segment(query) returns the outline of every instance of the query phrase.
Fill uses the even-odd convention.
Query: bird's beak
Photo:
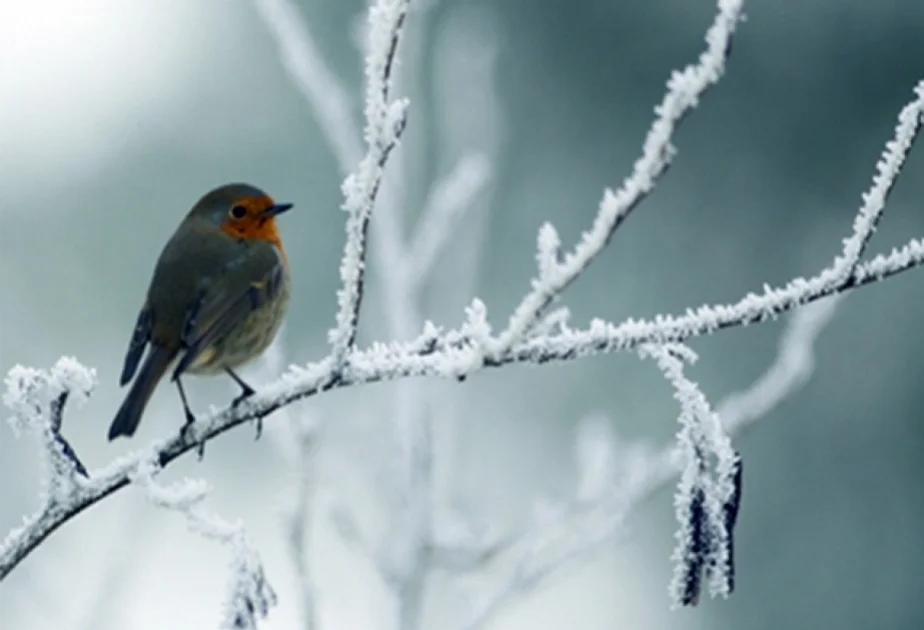
[[[283,213],[287,211],[293,207],[293,203],[277,203],[272,206],[263,212],[263,218],[268,218],[276,216]]]

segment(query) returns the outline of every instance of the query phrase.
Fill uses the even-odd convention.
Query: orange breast
[[[288,266],[287,256],[280,236],[275,218],[273,217],[265,220],[255,219],[223,224],[221,230],[233,237],[246,240],[253,239],[261,240],[269,242],[275,245],[282,256],[284,263]]]

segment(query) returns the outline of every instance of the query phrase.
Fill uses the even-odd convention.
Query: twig
[[[295,85],[310,104],[317,118],[319,130],[325,136],[342,170],[346,173],[361,160],[363,153],[359,129],[355,128],[351,116],[351,100],[343,84],[330,69],[319,52],[305,22],[291,0],[255,0],[256,7],[261,17],[274,36],[284,65]]]
[[[337,326],[329,335],[334,360],[338,367],[342,366],[355,342],[360,306],[362,302],[367,233],[373,206],[382,181],[383,170],[390,154],[398,142],[406,124],[407,100],[389,100],[393,65],[402,27],[408,10],[409,0],[381,0],[370,9],[369,55],[366,60],[366,72],[365,139],[368,149],[356,172],[347,177],[342,186],[345,199],[342,207],[348,214],[346,225],[346,240],[340,271],[343,286],[338,292]]]
[[[678,441],[683,459],[681,477],[675,496],[675,506],[679,527],[676,534],[677,544],[672,559],[675,563],[675,573],[670,589],[673,605],[695,605],[698,600],[703,569],[710,573],[710,594],[728,596],[733,589],[734,572],[732,547],[734,518],[725,517],[730,513],[737,514],[741,490],[741,462],[718,416],[712,409],[698,385],[685,376],[684,365],[696,362],[696,355],[688,347],[680,345],[642,347],[639,353],[644,357],[653,357],[665,377],[675,389],[674,397],[681,405]],[[711,460],[715,461],[714,470],[710,470]]]
[[[532,285],[532,290],[524,297],[511,316],[507,327],[492,344],[490,352],[495,355],[502,354],[526,335],[552,301],[587,268],[637,206],[650,192],[667,169],[675,152],[671,142],[673,133],[709,87],[720,80],[731,49],[731,42],[742,11],[742,0],[720,0],[718,13],[706,35],[707,49],[700,57],[699,62],[673,74],[667,84],[668,89],[662,101],[655,109],[656,117],[645,140],[641,157],[635,163],[632,174],[618,191],[605,190],[594,224],[570,253],[559,260],[557,254],[551,264],[543,264],[543,243],[559,242],[554,227],[547,222],[540,231],[540,270]]]
[[[250,543],[241,524],[228,522],[216,514],[207,512],[203,509],[202,504],[210,489],[205,481],[190,479],[168,486],[158,483],[155,479],[161,467],[152,460],[141,460],[130,474],[131,479],[145,489],[149,498],[155,505],[181,513],[188,521],[190,528],[204,537],[214,540],[229,547],[232,553],[232,571],[230,589],[222,627],[228,629],[256,630],[258,618],[265,617],[276,602],[276,595],[266,578],[262,562]]]
[[[621,454],[622,470],[617,482],[611,482],[605,477],[590,485],[610,489],[609,493],[580,496],[580,500],[559,510],[556,518],[535,524],[508,547],[513,558],[513,566],[475,606],[469,618],[460,630],[480,630],[511,600],[526,594],[557,569],[586,557],[624,525],[626,519],[637,507],[671,482],[681,469],[673,444],[652,453],[638,445],[617,452],[611,440],[604,447],[612,460]],[[781,337],[777,356],[766,372],[744,391],[731,395],[718,405],[718,412],[727,433],[739,435],[805,384],[813,371],[815,342],[833,315],[837,300],[825,300],[796,311]],[[736,514],[729,504],[729,531],[733,530]],[[548,548],[557,548],[557,553],[542,555]],[[740,495],[740,477],[736,485]]]

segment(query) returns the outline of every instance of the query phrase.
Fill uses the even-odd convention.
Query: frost
[[[276,595],[266,578],[261,559],[249,541],[241,523],[229,523],[216,514],[206,511],[202,505],[211,488],[204,480],[188,479],[169,485],[163,485],[155,480],[161,469],[150,459],[142,459],[130,475],[132,481],[145,489],[150,500],[157,506],[178,512],[187,519],[190,529],[202,536],[225,545],[231,551],[231,573],[228,599],[223,617],[223,628],[256,630],[258,619],[265,617],[276,602]]]
[[[675,605],[697,602],[706,577],[712,595],[728,595],[734,588],[734,532],[742,491],[742,464],[728,436],[760,418],[808,379],[813,369],[812,345],[832,315],[837,295],[924,264],[924,239],[912,239],[888,253],[863,258],[924,117],[924,80],[902,112],[838,256],[817,274],[775,287],[766,285],[730,304],[702,305],[679,314],[612,322],[597,316],[584,327],[572,324],[567,307],[554,308],[566,288],[581,275],[660,180],[677,153],[672,137],[709,87],[722,77],[742,8],[741,0],[721,0],[698,62],[672,74],[631,173],[617,188],[604,190],[595,217],[576,242],[566,247],[550,222],[540,228],[536,241],[536,272],[499,333],[490,328],[487,304],[471,298],[473,286],[447,287],[433,279],[434,262],[449,249],[473,202],[487,190],[495,160],[479,147],[467,146],[447,162],[456,165],[432,187],[416,224],[405,225],[406,196],[399,181],[384,182],[384,174],[408,120],[408,100],[391,95],[408,0],[377,0],[370,9],[365,61],[364,125],[352,122],[347,91],[322,60],[296,7],[288,0],[256,0],[260,15],[273,32],[289,75],[314,107],[343,174],[345,237],[330,354],[313,363],[294,367],[239,407],[216,410],[188,431],[170,436],[88,473],[61,433],[65,403],[85,400],[95,384],[95,373],[66,357],[48,371],[17,366],[7,375],[4,402],[13,412],[13,430],[37,435],[47,467],[40,508],[0,542],[0,580],[66,520],[132,481],[145,488],[152,503],[182,513],[194,531],[227,546],[231,554],[231,579],[224,626],[251,629],[276,601],[259,557],[240,523],[231,523],[203,508],[210,486],[200,479],[165,485],[156,480],[164,466],[213,437],[242,423],[255,422],[295,401],[334,389],[395,380],[394,396],[381,412],[394,426],[393,462],[379,489],[390,512],[384,543],[371,539],[350,509],[335,510],[341,532],[370,558],[395,602],[394,627],[404,630],[419,627],[426,581],[436,566],[455,573],[483,569],[493,580],[474,601],[460,629],[483,629],[504,605],[624,531],[626,518],[637,505],[680,474],[675,503],[678,525],[671,595]],[[680,405],[677,448],[625,445],[615,437],[606,418],[593,416],[580,423],[575,442],[575,486],[556,497],[541,497],[522,525],[504,532],[441,503],[434,432],[443,401],[411,376],[436,376],[462,380],[478,371],[516,363],[539,364],[627,350],[655,359]],[[771,320],[796,310],[781,340],[777,360],[753,386],[719,405],[717,414],[684,369],[697,358],[682,342],[726,328]],[[288,517],[289,542],[309,630],[316,627],[306,533],[311,513],[313,445],[318,419],[290,418],[290,453],[297,468],[299,498]],[[382,286],[381,316],[373,318],[390,340],[357,347],[356,339],[370,249]],[[456,327],[424,321],[421,298],[424,288],[442,291],[469,305]],[[275,345],[267,359],[281,370],[283,355]],[[484,60],[487,76],[493,54],[464,55]],[[374,206],[377,225],[369,228]]]
[[[55,506],[66,501],[75,492],[78,476],[87,477],[87,471],[61,432],[65,404],[70,400],[76,400],[79,405],[86,401],[96,384],[95,371],[82,365],[71,357],[63,357],[49,370],[38,370],[17,365],[10,370],[5,380],[6,388],[2,401],[13,413],[8,422],[17,435],[27,432],[34,434],[39,441],[44,472],[40,485],[40,502],[46,506]]]
[[[684,375],[684,363],[695,363],[696,355],[689,348],[679,345],[643,347],[639,353],[644,357],[652,357],[675,390],[674,398],[681,404],[679,420],[681,427],[677,437],[682,471],[675,498],[675,507],[679,528],[676,534],[677,546],[672,556],[675,563],[674,577],[670,586],[671,600],[675,606],[696,604],[699,598],[701,576],[704,569],[709,577],[711,595],[728,596],[734,588],[733,531],[741,496],[741,463],[719,419],[696,384]]]

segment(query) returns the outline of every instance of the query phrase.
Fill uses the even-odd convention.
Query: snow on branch
[[[6,390],[2,401],[14,414],[9,420],[15,433],[26,431],[37,434],[42,450],[42,458],[46,471],[41,483],[43,510],[48,510],[67,500],[74,491],[78,476],[87,477],[87,471],[68,442],[61,434],[64,408],[69,399],[76,399],[80,403],[86,401],[96,384],[95,371],[84,367],[71,357],[62,357],[51,370],[38,370],[17,365],[11,369],[6,378]]]
[[[336,364],[344,362],[350,349],[354,346],[363,291],[366,241],[369,223],[388,157],[398,142],[406,124],[407,99],[390,99],[393,66],[402,28],[408,11],[409,0],[379,0],[369,11],[369,42],[365,73],[366,81],[364,138],[368,149],[357,170],[344,181],[342,188],[345,198],[342,208],[348,213],[346,228],[346,242],[340,270],[343,286],[338,293],[337,327],[328,334]]]
[[[511,566],[488,591],[475,599],[471,615],[459,630],[480,630],[515,598],[526,596],[545,579],[569,564],[586,557],[623,530],[627,518],[641,503],[654,495],[684,469],[682,456],[673,445],[656,450],[643,443],[623,444],[612,433],[605,418],[593,414],[579,423],[575,444],[578,481],[573,498],[567,501],[544,500],[537,507],[533,521],[518,535],[496,533],[467,543],[468,557],[479,561],[477,566],[482,567],[493,561],[506,559]],[[835,313],[838,299],[827,299],[796,311],[783,332],[776,358],[762,375],[745,390],[728,396],[717,408],[726,434],[739,434],[788,398],[809,379],[814,369],[814,344]],[[729,503],[722,515],[728,531],[734,527],[733,503]],[[741,467],[731,481],[741,494]],[[733,548],[729,546],[728,566],[734,563]],[[685,517],[680,523],[684,532],[689,521]],[[469,570],[472,565],[467,563],[462,569]],[[678,564],[675,569],[680,570],[687,566]]]
[[[153,460],[142,460],[130,475],[131,480],[145,489],[150,500],[157,506],[179,512],[185,516],[191,529],[206,538],[214,540],[229,547],[232,554],[230,587],[228,600],[223,617],[222,628],[229,629],[256,630],[258,619],[265,617],[276,602],[276,595],[266,578],[260,557],[249,541],[241,523],[230,523],[216,514],[205,511],[202,505],[210,490],[207,483],[200,479],[187,479],[168,486],[157,482],[155,478],[160,473],[160,466]]]
[[[532,283],[532,290],[522,300],[511,316],[507,327],[491,345],[491,355],[498,356],[507,351],[524,337],[541,316],[546,307],[585,269],[604,248],[632,211],[648,194],[666,171],[675,152],[670,140],[679,124],[698,102],[703,93],[721,78],[731,47],[731,41],[742,12],[742,0],[720,0],[718,13],[706,36],[707,48],[697,63],[673,74],[667,84],[667,91],[662,101],[655,109],[656,118],[646,137],[641,157],[635,162],[632,174],[616,192],[606,188],[593,225],[571,252],[561,257],[559,236],[551,223],[544,224],[539,231],[537,256],[539,273]]]
[[[347,538],[364,549],[396,597],[397,627],[412,628],[418,624],[424,585],[432,561],[428,550],[433,518],[432,491],[432,431],[428,396],[419,383],[404,382],[394,390],[393,414],[397,440],[395,478],[388,490],[393,491],[394,513],[388,547],[378,550],[357,532],[361,529],[347,509],[338,510],[336,522]],[[386,272],[380,275],[382,303],[387,334],[394,339],[408,339],[424,323],[420,312],[421,290],[431,276],[435,261],[450,241],[453,231],[489,179],[491,166],[488,155],[473,152],[462,155],[447,177],[434,183],[410,236],[405,236],[399,209],[407,205],[393,187],[385,189],[377,202],[377,217],[371,236],[374,240],[375,264]],[[337,104],[326,97],[328,86],[334,95],[343,93],[342,83],[318,55],[308,27],[288,0],[266,0],[257,4],[281,50],[286,51],[284,59],[291,79],[311,104],[343,171],[353,168],[352,149],[362,140],[358,129],[347,116],[336,116]],[[298,573],[303,574],[304,555],[301,549],[292,549]],[[299,523],[290,521],[290,539],[295,540]]]
[[[44,506],[0,542],[0,581],[61,524],[134,480],[147,484],[153,495],[176,509],[191,510],[201,488],[188,485],[174,495],[153,482],[153,473],[208,440],[246,422],[261,419],[292,402],[336,388],[421,376],[464,378],[482,369],[511,364],[572,360],[595,352],[653,351],[682,398],[683,443],[688,448],[683,495],[689,499],[681,514],[690,544],[683,547],[684,558],[700,558],[716,592],[730,591],[730,537],[734,519],[734,492],[740,468],[724,448],[714,415],[682,370],[680,343],[721,329],[761,321],[924,264],[924,240],[916,237],[888,254],[862,259],[923,120],[924,80],[915,87],[915,98],[904,108],[847,239],[831,265],[807,279],[799,277],[779,288],[766,287],[731,304],[700,307],[685,313],[617,323],[594,319],[586,329],[570,328],[566,311],[546,313],[548,307],[609,242],[614,232],[663,175],[672,156],[671,134],[708,86],[721,77],[741,10],[742,0],[718,0],[718,14],[707,36],[707,49],[698,63],[673,76],[632,174],[617,192],[606,192],[593,225],[574,249],[563,255],[557,234],[551,225],[541,228],[537,250],[538,275],[503,330],[495,336],[488,322],[486,305],[474,299],[461,326],[444,330],[424,321],[417,338],[356,348],[355,340],[363,291],[367,230],[388,157],[398,142],[406,122],[407,102],[389,96],[395,58],[409,0],[377,0],[370,12],[370,42],[366,59],[365,156],[343,187],[347,217],[336,326],[329,335],[331,353],[316,362],[295,368],[235,408],[228,407],[137,453],[127,455],[98,470],[87,472],[61,434],[61,416],[69,398],[83,399],[93,387],[93,372],[65,358],[49,371],[14,368],[7,377],[4,401],[15,414],[14,426],[36,428],[51,463]],[[676,462],[662,452],[623,479],[605,501],[581,502],[564,519],[542,517],[543,526],[510,548],[520,550],[513,578],[501,584],[502,596],[488,601],[503,601],[506,593],[527,585],[611,535],[629,508],[676,474]],[[270,590],[242,531],[223,522],[205,519],[207,530],[236,549],[237,575],[230,622],[246,624],[271,601]],[[793,389],[798,378],[768,379],[762,403],[769,410],[773,398]],[[537,549],[547,549],[549,539],[563,543],[547,563],[536,561]],[[725,454],[709,475],[708,455]],[[758,415],[738,410],[739,427]],[[417,452],[410,464],[426,463],[426,452]],[[281,1],[263,0],[262,5],[279,8]],[[703,523],[709,534],[693,531]]]
[[[647,346],[640,349],[640,356],[654,358],[666,379],[676,388],[674,396],[681,406],[678,443],[682,456],[682,473],[675,500],[676,513],[680,528],[676,535],[678,543],[674,553],[675,573],[670,589],[674,605],[697,604],[701,587],[701,574],[704,569],[710,578],[710,594],[728,596],[734,588],[733,530],[741,497],[741,462],[721,424],[719,417],[712,409],[699,387],[684,375],[684,364],[693,364],[697,359],[696,354],[686,346],[675,344],[667,346]],[[712,459],[715,463],[710,471]]]

